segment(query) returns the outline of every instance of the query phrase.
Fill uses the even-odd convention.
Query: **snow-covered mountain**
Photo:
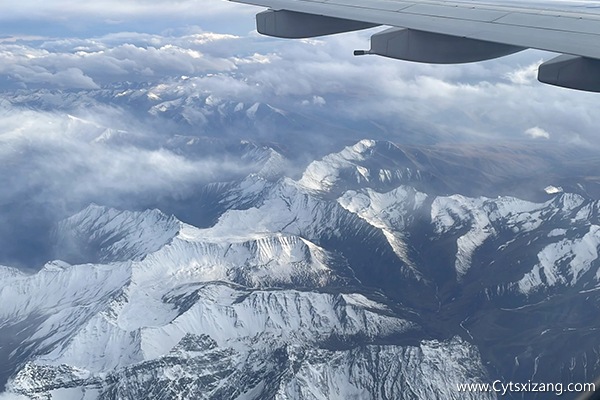
[[[446,180],[412,152],[387,142],[364,140],[310,163],[297,180],[284,175],[285,162],[270,164],[271,174],[252,173],[243,179],[207,185],[196,207],[209,209],[211,223],[199,228],[157,210],[129,211],[93,205],[59,223],[54,233],[55,254],[64,261],[50,261],[36,274],[25,274],[13,268],[0,266],[0,339],[0,363],[6,366],[7,391],[36,399],[192,398],[229,399],[332,399],[495,398],[495,393],[459,393],[456,384],[472,382],[511,381],[585,382],[600,374],[600,342],[594,334],[600,327],[595,314],[600,306],[599,202],[567,191],[547,196],[545,201],[535,202],[506,196],[476,197],[443,192]]]
[[[321,160],[310,163],[299,182],[304,187],[318,191],[339,193],[350,188],[361,188],[366,184],[370,187],[374,187],[383,190],[396,187],[401,183],[405,184],[415,182],[434,179],[431,175],[418,169],[402,149],[390,143],[382,142],[377,142],[373,140],[362,140],[354,145],[347,147],[340,152],[327,155]]]
[[[213,234],[213,229],[198,229],[153,211],[141,213],[122,212],[93,205],[61,223],[60,231],[75,233],[86,243],[94,243],[97,254],[114,256],[109,264],[70,265],[59,261],[49,263],[39,272],[30,276],[2,267],[2,331],[29,321],[28,329],[18,332],[18,344],[6,358],[19,371],[9,382],[7,390],[34,398],[280,398],[344,398],[348,396],[399,397],[406,385],[419,387],[421,392],[449,393],[447,386],[452,380],[486,376],[476,349],[457,337],[446,340],[418,340],[421,329],[417,321],[401,317],[382,301],[345,289],[337,293],[333,289],[347,282],[335,271],[349,268],[334,255],[304,238],[288,233],[231,232],[229,236]],[[365,378],[369,371],[386,371],[374,381]],[[416,370],[425,368],[432,373],[427,379]],[[132,227],[137,226],[141,235],[131,238]],[[305,385],[316,377],[312,390]],[[117,261],[125,255],[132,256],[128,261]],[[353,360],[349,371],[347,361]]]
[[[169,148],[181,142],[181,136],[188,146],[185,151],[189,153],[191,149],[202,155],[213,154],[214,144],[229,141],[234,143],[242,139],[250,139],[255,143],[278,145],[278,152],[285,152],[287,157],[296,157],[308,150],[316,150],[305,141],[308,135],[327,127],[330,134],[348,133],[344,123],[333,123],[329,117],[304,116],[301,111],[290,107],[283,109],[267,102],[245,101],[232,96],[220,97],[213,94],[209,88],[205,88],[205,77],[188,78],[180,77],[171,79],[159,84],[123,82],[99,89],[66,91],[46,89],[17,91],[2,93],[0,97],[6,110],[34,110],[38,112],[67,113],[72,124],[83,126],[90,139],[98,143],[113,145],[162,146]],[[316,152],[321,155],[335,145],[325,140],[321,146],[323,150]]]

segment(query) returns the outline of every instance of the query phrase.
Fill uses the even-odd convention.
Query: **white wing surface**
[[[538,76],[539,81],[569,88],[600,92],[600,2],[590,1],[533,1],[523,2],[505,1],[501,3],[474,1],[437,1],[433,0],[415,1],[391,0],[231,0],[237,2],[265,7],[269,10],[257,14],[257,27],[259,32],[267,35],[286,38],[298,38],[319,36],[368,28],[379,25],[392,27],[371,37],[371,50],[355,54],[375,54],[405,60],[432,63],[463,63],[495,58],[529,48],[545,50],[562,54],[556,58],[541,65]]]

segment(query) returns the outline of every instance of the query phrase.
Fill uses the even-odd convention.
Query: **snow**
[[[83,388],[63,388],[50,391],[50,395],[52,399],[61,400],[81,400],[85,397]]]
[[[327,191],[334,186],[338,179],[339,172],[337,168],[332,168],[329,164],[322,162],[312,162],[307,169],[298,183],[308,189],[320,191]]]
[[[345,170],[350,170],[354,172],[356,176],[357,182],[371,181],[372,177],[379,175],[379,171],[374,174],[360,163],[369,157],[369,152],[376,147],[377,142],[365,139],[360,141],[354,145],[346,147],[340,152],[327,155],[321,160],[312,162],[306,169],[298,182],[300,186],[310,190],[326,192],[331,191],[340,180],[340,174]]]
[[[406,245],[404,241],[403,232],[415,218],[415,214],[423,207],[427,195],[407,186],[401,186],[386,193],[380,193],[371,189],[363,189],[359,191],[347,191],[338,199],[338,203],[345,209],[355,214],[376,228],[381,229],[397,256],[409,266],[413,264],[408,255]]]
[[[362,308],[370,309],[383,310],[383,311],[388,310],[388,307],[376,302],[369,299],[361,294],[355,293],[353,294],[342,294],[341,297],[345,300],[347,304],[355,306]]]
[[[10,393],[6,392],[4,393],[0,393],[0,400],[31,400],[29,397],[13,393]]]
[[[513,224],[518,223],[522,224],[525,220],[529,222],[523,230],[531,230],[537,228],[536,222],[539,220],[539,211],[546,208],[549,203],[536,203],[515,198],[508,196],[504,196],[495,199],[494,204],[497,208],[497,212],[493,214],[496,219],[508,219],[509,223]]]
[[[256,114],[260,106],[260,103],[254,103],[252,106],[247,109],[246,114],[248,118],[255,118],[256,116]]]
[[[340,235],[340,221],[353,223],[343,229],[366,227],[382,233],[398,257],[410,266],[407,245],[413,224],[429,216],[437,238],[456,237],[457,252],[453,264],[460,282],[472,267],[477,252],[486,241],[512,231],[515,236],[498,248],[508,248],[525,232],[544,244],[536,264],[515,285],[524,295],[546,287],[575,286],[586,273],[600,281],[600,270],[594,270],[600,243],[600,225],[568,225],[591,217],[597,205],[585,204],[582,197],[564,192],[545,203],[532,203],[509,197],[473,198],[457,195],[433,198],[406,185],[385,192],[366,187],[339,190],[335,195],[319,193],[348,183],[347,175],[340,179],[340,170],[353,171],[362,185],[372,179],[391,182],[399,171],[368,168],[363,164],[378,143],[373,141],[362,141],[309,166],[299,183],[287,178],[269,182],[262,173],[251,175],[233,188],[225,185],[222,206],[228,209],[211,228],[199,229],[155,210],[130,212],[93,205],[61,223],[58,231],[60,248],[91,246],[98,255],[93,263],[83,264],[50,261],[37,273],[29,275],[0,265],[0,320],[15,324],[37,318],[30,331],[22,332],[25,345],[36,352],[9,383],[9,390],[90,399],[105,395],[108,385],[119,385],[120,391],[135,390],[161,382],[171,388],[183,387],[181,380],[199,376],[218,379],[217,385],[240,384],[237,399],[249,399],[263,394],[272,382],[258,380],[243,387],[238,374],[277,371],[276,399],[401,398],[408,388],[419,397],[458,398],[452,389],[455,383],[487,376],[476,348],[460,339],[417,341],[411,346],[364,345],[336,351],[318,347],[326,342],[350,343],[355,336],[374,340],[406,334],[414,338],[421,328],[413,321],[395,316],[394,308],[375,300],[383,297],[356,292],[336,294],[330,289],[341,282],[332,263],[340,258],[319,245],[319,238]],[[269,172],[280,168],[281,155],[260,150],[248,157],[273,157]],[[212,345],[189,349],[181,343],[194,334]],[[291,368],[273,367],[275,349],[284,353]]]
[[[284,233],[251,233],[234,237],[212,237],[202,230],[155,213],[131,213],[93,206],[68,221],[77,227],[85,238],[86,227],[94,238],[100,232],[122,239],[115,242],[130,250],[134,246],[145,251],[145,256],[134,261],[104,265],[72,265],[59,261],[50,262],[39,272],[33,275],[13,274],[11,269],[0,269],[12,278],[4,280],[0,286],[1,316],[17,321],[32,313],[51,312],[30,338],[45,344],[62,343],[38,361],[51,365],[71,365],[96,373],[113,370],[143,361],[156,345],[149,344],[143,339],[154,330],[170,326],[175,321],[185,321],[186,317],[175,303],[165,300],[165,296],[186,287],[193,292],[194,285],[218,281],[239,282],[252,287],[264,287],[295,283],[312,287],[323,286],[336,277],[327,265],[330,257],[326,251],[308,240],[298,236]],[[217,300],[227,297],[231,308],[242,293],[233,291],[228,295],[217,296]],[[158,342],[172,344],[161,348],[163,356],[174,344],[162,337]],[[144,233],[163,229],[164,233],[153,237]],[[217,328],[209,333],[218,337],[223,335]],[[153,252],[146,250],[161,243],[161,247]],[[192,321],[202,317],[193,313],[197,306],[192,309]],[[238,321],[226,329],[235,332]],[[128,232],[138,232],[137,236],[128,237]],[[41,286],[50,291],[38,291]],[[215,320],[224,318],[217,313]],[[334,303],[330,298],[328,307]],[[251,325],[256,323],[239,321]],[[164,237],[171,238],[166,243]],[[180,295],[190,295],[184,291]],[[128,254],[141,254],[133,251]]]
[[[356,214],[373,225],[379,228],[388,228],[400,231],[404,230],[410,220],[415,217],[415,212],[420,209],[427,198],[427,195],[407,186],[401,186],[386,193],[380,193],[371,189],[364,189],[360,191],[347,191],[338,199],[338,203],[347,210]]]
[[[248,281],[258,286],[271,282],[289,282],[297,275],[299,279],[313,279],[312,286],[326,283],[330,275],[327,252],[307,239],[288,234],[251,234],[234,240],[208,236],[206,231],[177,222],[178,230],[174,237],[157,250],[136,261],[101,265],[72,265],[58,261],[49,263],[39,272],[31,276],[16,274],[0,286],[2,318],[18,321],[33,313],[50,313],[29,339],[51,347],[52,351],[36,360],[42,365],[76,367],[70,371],[81,379],[165,355],[188,333],[205,334],[216,339],[220,345],[249,349],[246,340],[266,334],[285,340],[307,341],[322,340],[333,334],[363,334],[369,336],[385,335],[413,329],[412,322],[377,314],[386,307],[357,294],[337,295],[291,290],[259,291],[242,291],[214,281],[231,281],[233,272],[248,269]],[[86,213],[75,218],[93,231],[109,232],[120,237],[135,227],[122,221],[138,221],[142,234],[149,222],[148,216],[95,207],[91,207]],[[188,295],[197,297],[189,309],[181,309],[177,302]],[[58,389],[55,394],[66,397],[79,393],[74,389]],[[164,218],[153,218],[154,225],[161,225]],[[137,246],[148,248],[133,238]],[[171,224],[161,226],[167,231]]]
[[[180,223],[172,216],[168,216],[157,210],[149,210],[142,212],[126,212],[92,204],[77,214],[60,222],[57,231],[57,245],[64,253],[78,252],[80,248],[92,247],[96,254],[92,259],[96,258],[102,261],[112,261],[142,258],[147,254],[157,250],[172,239],[180,229]]]
[[[594,261],[598,259],[598,248],[600,245],[600,226],[592,225],[583,237],[571,239],[566,238],[546,246],[542,250],[538,255],[538,263],[533,267],[532,271],[526,274],[518,283],[519,290],[525,294],[529,294],[536,290],[545,287],[551,287],[559,285],[567,285],[574,286],[585,273],[589,271],[592,266]],[[596,280],[600,280],[600,270],[596,270]],[[566,272],[560,267],[564,265],[568,266]]]
[[[439,197],[434,200],[431,209],[431,220],[438,234],[446,233],[458,224],[468,223],[469,229],[466,233],[457,239],[457,251],[455,263],[455,269],[459,280],[469,271],[474,253],[488,238],[496,233],[492,225],[488,214],[484,206],[486,199],[482,198],[472,199],[459,195],[455,195],[448,197]]]
[[[580,208],[572,220],[572,223],[587,221],[592,217],[595,211],[593,206],[591,203]]]
[[[150,92],[147,94],[147,98],[150,100],[157,101],[162,100],[160,96],[154,93]]]
[[[127,90],[120,92],[115,95],[115,97],[123,97],[128,96],[134,93],[134,90],[130,89],[127,89]]]
[[[447,341],[423,341],[417,346],[408,346],[401,348],[390,346],[368,346],[347,352],[317,349],[310,351],[308,356],[299,365],[292,379],[281,386],[275,398],[279,400],[306,399],[331,400],[379,398],[400,399],[409,391],[411,398],[427,399],[431,398],[450,399],[496,399],[495,393],[460,393],[455,390],[457,382],[482,382],[475,378],[483,368],[480,357],[474,348],[456,337]],[[372,376],[385,376],[391,379],[383,379],[373,385]]]
[[[415,327],[411,322],[378,314],[369,310],[382,310],[382,305],[372,304],[366,309],[356,301],[352,304],[344,305],[338,301],[338,296],[324,293],[302,292],[293,290],[283,291],[254,291],[250,293],[240,292],[223,285],[210,285],[200,289],[202,295],[195,305],[171,323],[162,327],[144,329],[142,333],[144,355],[148,358],[154,358],[167,353],[179,342],[186,332],[202,333],[216,340],[219,346],[233,347],[245,346],[241,341],[261,335],[269,335],[287,343],[306,343],[324,339],[335,333],[342,335],[362,334],[371,337],[407,331]]]
[[[4,301],[3,311],[14,318],[14,314],[23,315],[46,307],[53,312],[38,329],[32,339],[51,343],[67,334],[71,335],[69,340],[38,361],[55,365],[75,365],[95,373],[117,369],[158,355],[152,350],[159,346],[161,355],[169,351],[186,332],[204,332],[206,328],[200,328],[197,322],[213,318],[213,330],[208,329],[208,334],[223,338],[223,329],[236,336],[238,325],[262,327],[253,331],[252,335],[256,335],[270,326],[276,331],[290,318],[279,300],[275,302],[278,314],[269,316],[270,322],[256,312],[252,299],[235,304],[242,293],[231,291],[226,286],[212,299],[218,303],[227,299],[229,306],[210,310],[214,305],[204,300],[183,315],[174,304],[166,301],[164,296],[173,290],[198,282],[229,279],[228,270],[224,266],[229,264],[231,269],[243,264],[263,266],[255,273],[250,272],[251,280],[260,285],[262,281],[289,280],[291,275],[298,273],[304,279],[310,276],[310,264],[315,268],[315,274],[325,273],[325,279],[329,275],[324,251],[307,240],[287,235],[275,235],[253,241],[234,243],[220,243],[191,242],[177,238],[170,244],[140,261],[110,267],[93,265],[73,266],[62,263],[55,263],[31,277],[22,277],[13,284],[3,286],[0,298],[11,297],[14,309],[11,314]],[[56,294],[56,300],[50,300],[46,295],[34,304],[32,284],[50,274],[54,277],[49,281],[61,289],[49,292]],[[148,340],[148,334],[182,323],[189,329]],[[28,286],[20,290],[22,301],[15,301],[15,290],[10,290],[18,284]],[[94,270],[108,273],[99,282],[91,278]],[[299,299],[326,296],[313,294],[296,294]],[[232,312],[243,314],[239,321],[229,319]],[[82,304],[80,312],[69,304],[74,301]],[[65,282],[79,282],[72,291]],[[265,292],[265,296],[274,299],[281,295]],[[328,307],[335,303],[328,294]],[[318,313],[327,313],[321,304]],[[304,263],[303,267],[293,268],[296,263]],[[215,291],[206,291],[207,299]],[[405,326],[400,321],[391,326]],[[110,281],[118,284],[111,289]],[[86,279],[78,278],[83,273]],[[253,322],[256,317],[262,322]],[[313,301],[308,300],[308,308]],[[377,317],[372,322],[377,325]]]
[[[574,210],[579,207],[585,202],[585,198],[580,195],[573,193],[563,193],[559,198],[561,211],[570,211]]]
[[[0,281],[5,281],[12,278],[16,278],[26,276],[26,274],[18,269],[11,267],[0,265]]]
[[[253,388],[245,392],[238,396],[235,400],[252,400],[257,399],[261,395],[263,390],[264,390],[265,385],[266,384],[261,382],[260,384]]]
[[[100,308],[106,303],[104,297],[108,294],[117,290],[129,279],[129,267],[126,263],[109,266],[95,265],[82,265],[74,266],[64,269],[42,269],[38,274],[21,276],[10,280],[0,282],[0,318],[5,319],[20,320],[33,313],[57,313],[64,309],[71,309],[71,314],[76,315],[74,311],[80,312],[82,318]],[[46,329],[52,332],[61,333],[60,329],[56,331],[42,323],[40,330]],[[56,328],[63,328],[69,330],[67,325],[56,320]],[[81,299],[78,305],[72,310],[72,299]],[[52,324],[52,319],[45,322]]]
[[[474,253],[491,237],[497,234],[498,229],[511,229],[515,234],[534,231],[538,229],[552,217],[558,215],[568,215],[582,205],[584,199],[577,194],[565,193],[554,199],[544,203],[536,203],[522,200],[512,197],[500,197],[493,199],[482,197],[474,199],[459,195],[435,198],[431,207],[431,220],[437,234],[442,235],[467,228],[469,230],[457,239],[457,253],[455,263],[455,267],[459,279],[467,273],[471,266]],[[549,233],[548,237],[565,235],[566,231],[562,228],[556,228]],[[538,276],[538,271],[533,270],[531,277]],[[553,275],[548,271],[550,280]],[[584,206],[577,215],[585,208]]]
[[[225,237],[212,237],[204,231],[184,225],[181,234],[170,244],[150,255],[134,269],[134,275],[140,273],[140,280],[153,281],[160,277],[154,275],[156,271],[168,271],[168,276],[161,276],[162,281],[166,279],[175,285],[181,282],[197,281],[231,280],[232,275],[245,273],[248,279],[245,283],[256,287],[282,284],[301,279],[306,283],[322,286],[329,281],[331,273],[327,265],[330,256],[321,248],[308,240],[295,235],[281,233],[267,234],[253,234]]]
[[[201,231],[203,237],[219,238],[223,240],[231,240],[235,241],[254,236],[262,236],[272,232],[281,232],[301,236],[310,240],[318,234],[315,233],[332,228],[336,217],[335,210],[327,202],[309,194],[295,182],[289,179],[285,178],[263,195],[261,205],[242,210],[231,209],[224,213],[213,227]]]
[[[563,236],[567,233],[567,229],[557,228],[555,229],[554,229],[548,233],[548,237],[554,237]]]

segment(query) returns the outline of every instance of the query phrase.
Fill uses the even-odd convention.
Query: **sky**
[[[254,31],[254,15],[262,9],[218,0],[161,1],[101,0],[92,2],[24,0],[0,4],[0,231],[0,263],[40,264],[44,258],[22,261],[30,246],[43,246],[52,224],[92,202],[134,208],[149,198],[184,198],[204,183],[239,172],[245,166],[217,157],[196,158],[163,148],[164,141],[196,126],[201,132],[226,105],[262,103],[310,121],[323,121],[353,132],[346,140],[375,137],[402,143],[410,141],[508,143],[517,142],[522,146],[576,146],[595,149],[600,116],[597,110],[598,95],[542,85],[535,78],[537,65],[555,55],[537,51],[527,51],[497,60],[464,65],[438,66],[411,63],[377,57],[353,57],[352,50],[368,48],[369,36],[379,29],[320,38],[294,41],[263,37]],[[129,85],[143,88],[145,102],[120,103],[111,96]],[[186,105],[173,121],[151,119],[148,113],[159,113],[177,103]],[[325,123],[321,131],[310,139],[317,143],[334,138]],[[108,135],[127,136],[127,144],[111,145],[101,139]]]
[[[242,28],[246,33],[251,27],[251,21],[237,17],[251,15],[252,7],[236,4],[223,0],[155,0],[151,1],[129,0],[101,0],[90,2],[81,2],[70,0],[43,1],[39,0],[26,0],[17,2],[1,2],[0,7],[0,35],[11,36],[66,36],[97,35],[103,33],[126,31],[148,32],[155,33],[190,26],[202,25],[206,29],[216,29],[223,26],[229,31],[238,31]]]

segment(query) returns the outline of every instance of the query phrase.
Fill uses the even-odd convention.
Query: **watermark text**
[[[595,390],[595,383],[550,383],[534,382],[530,381],[526,382],[504,382],[500,380],[496,380],[491,383],[469,383],[457,384],[457,388],[459,392],[493,392],[504,396],[511,393],[551,393],[557,396],[561,396],[566,393],[581,393]]]

